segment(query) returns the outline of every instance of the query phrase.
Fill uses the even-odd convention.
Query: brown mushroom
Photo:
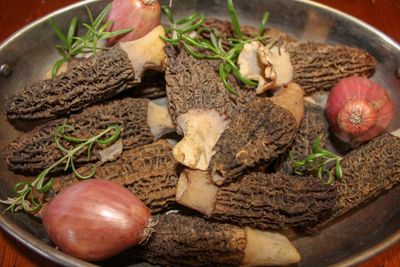
[[[309,42],[302,43],[296,42],[284,42],[281,44],[270,47],[265,46],[259,42],[254,41],[245,45],[239,56],[238,63],[241,73],[249,79],[257,80],[259,83],[256,90],[259,95],[267,90],[276,88],[290,81],[297,83],[302,87],[307,95],[317,91],[330,90],[340,79],[354,75],[371,77],[375,70],[377,62],[371,55],[360,49],[342,45],[332,45]]]
[[[329,217],[334,207],[337,197],[335,187],[323,184],[314,177],[309,176],[300,178],[280,173],[273,174],[259,173],[250,173],[243,176],[237,181],[219,187],[213,184],[207,171],[203,171],[186,169],[181,173],[177,187],[176,200],[181,205],[197,210],[203,214],[216,220],[221,220],[240,225],[249,226],[260,229],[283,229],[289,227],[305,227],[315,225]]]
[[[212,150],[220,135],[225,129],[229,120],[232,108],[228,94],[219,78],[210,64],[206,61],[198,60],[187,54],[185,50],[178,50],[172,47],[168,47],[168,62],[165,76],[167,93],[169,104],[169,110],[178,133],[184,136],[182,140],[175,146],[173,152],[176,159],[182,164],[191,168],[202,169],[207,169],[209,160],[212,155]]]
[[[9,169],[16,172],[38,173],[52,164],[64,155],[57,147],[54,141],[54,133],[56,128],[64,124],[68,124],[72,126],[76,129],[76,136],[80,138],[86,138],[94,135],[112,125],[118,125],[122,127],[121,138],[124,150],[150,143],[161,137],[164,134],[175,131],[173,126],[166,107],[160,106],[146,99],[125,98],[121,100],[115,100],[105,104],[96,105],[85,109],[80,113],[72,115],[67,118],[58,119],[39,126],[28,132],[21,135],[7,146],[4,155],[5,160]],[[83,154],[78,156],[74,159],[77,164],[81,164],[88,161],[87,156]],[[104,147],[97,144],[94,148],[94,154],[91,161],[97,161],[99,157],[96,151],[99,151]],[[61,139],[61,144],[65,147],[70,148],[73,144]],[[61,170],[62,166],[59,168],[54,170]]]
[[[291,82],[285,87],[275,96],[271,98],[256,98],[245,106],[241,113],[233,118],[225,131],[224,131],[213,149],[215,154],[211,158],[209,166],[215,183],[219,185],[230,182],[241,176],[246,169],[256,166],[262,163],[269,163],[276,158],[282,153],[284,153],[294,138],[303,115],[304,104],[303,103],[303,92],[299,86]]]
[[[400,183],[400,129],[391,133],[385,133],[375,138],[344,156],[341,162],[343,176],[341,180],[336,182],[335,186],[338,193],[338,199],[334,209],[333,215],[329,219],[313,229],[315,231],[320,229],[323,225],[336,218],[346,213],[360,205],[368,202],[375,197],[383,193]]]
[[[166,266],[269,266],[277,265],[278,266],[296,263],[300,261],[300,256],[296,249],[286,237],[281,234],[257,230],[247,227],[239,227],[227,224],[211,222],[199,217],[188,216],[175,213],[155,216],[157,223],[153,233],[145,245],[137,248],[137,253],[145,260],[151,263]]]
[[[108,180],[124,186],[130,190],[150,209],[152,213],[167,209],[175,202],[176,187],[178,180],[180,169],[179,165],[174,159],[172,153],[172,147],[166,140],[160,140],[155,143],[124,151],[119,159],[113,162],[106,163],[97,167],[94,178]],[[69,186],[80,181],[73,173],[69,175],[55,178],[52,188],[52,192],[56,193]],[[86,175],[92,171],[91,166],[84,166],[76,170],[80,173]]]
[[[356,75],[369,77],[374,74],[377,63],[376,59],[366,52],[358,48],[342,45],[332,45],[309,42],[304,43],[288,43],[287,49],[290,54],[291,61],[293,65],[293,76],[292,80],[300,85],[304,90],[307,95],[319,90],[330,90],[337,82],[343,78]]]
[[[52,118],[75,111],[78,111],[88,106],[103,100],[108,99],[130,88],[135,84],[140,83],[143,72],[147,69],[163,70],[165,66],[164,42],[159,37],[165,34],[162,26],[158,26],[145,36],[137,40],[123,43],[115,47],[84,60],[78,62],[56,77],[49,79],[35,82],[25,87],[16,94],[10,97],[6,101],[6,114],[9,119],[45,119]],[[153,49],[148,49],[150,44]]]

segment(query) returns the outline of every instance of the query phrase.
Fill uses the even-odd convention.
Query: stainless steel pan
[[[359,47],[371,53],[380,62],[377,71],[373,78],[389,90],[392,98],[396,104],[394,120],[390,128],[395,129],[400,127],[400,79],[395,74],[400,66],[400,45],[374,28],[350,16],[314,2],[303,0],[251,0],[247,1],[235,1],[242,23],[257,25],[266,9],[271,12],[270,26],[277,27],[302,40],[312,40],[330,43],[341,43]],[[299,249],[303,259],[300,266],[324,266],[328,265],[345,266],[356,265],[380,252],[400,240],[400,185],[389,192],[341,219],[315,236],[293,236],[295,246]],[[50,16],[66,30],[72,16],[77,16],[82,20],[87,20],[83,6],[87,4],[97,14],[108,1],[95,1],[91,0],[78,3],[55,12],[29,25],[16,33],[0,45],[0,65],[7,64],[13,69],[9,77],[0,76],[0,109],[4,111],[4,99],[26,84],[41,78],[57,57],[54,47],[57,40],[47,21]],[[22,213],[13,214],[0,214],[0,226],[18,240],[41,255],[63,265],[72,266],[89,266],[90,264],[71,257],[53,248],[45,234],[39,220]],[[21,133],[17,129],[25,129],[32,126],[27,124],[12,125],[8,122],[3,112],[0,112],[0,196],[3,199],[12,194],[11,189],[16,176],[6,170],[1,152],[5,145]],[[174,13],[184,15],[194,10],[219,18],[227,18],[224,0],[195,1],[191,0],[174,0]],[[126,255],[121,255],[100,265],[121,266],[134,265]],[[1,204],[0,211],[6,207]]]

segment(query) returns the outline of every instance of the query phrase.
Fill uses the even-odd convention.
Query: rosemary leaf
[[[263,16],[262,20],[259,27],[259,37],[262,37],[264,34],[267,22],[268,22],[270,14],[268,11],[266,11]]]
[[[233,3],[233,0],[227,0],[227,6],[233,28],[235,35],[241,39],[243,38],[243,35],[241,31],[240,25],[238,19],[237,13]]]
[[[68,42],[67,41],[67,40],[66,36],[63,34],[61,30],[55,22],[51,19],[49,19],[49,22],[53,30],[56,34],[60,40],[64,45],[65,47]]]
[[[70,26],[68,30],[67,39],[67,46],[69,50],[72,46],[73,42],[73,38],[76,32],[77,26],[77,18],[75,17],[71,20],[70,25]]]

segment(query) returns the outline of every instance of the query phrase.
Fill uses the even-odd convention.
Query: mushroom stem
[[[283,87],[278,93],[271,98],[272,102],[284,108],[292,113],[296,120],[298,128],[304,115],[304,101],[303,97],[304,93],[303,89],[296,83],[289,83]]]
[[[208,172],[206,171],[193,170],[185,169],[181,174],[177,186],[176,201],[180,204],[199,211],[203,214],[209,215],[213,211],[217,193],[218,187],[210,181]]]
[[[164,135],[175,131],[175,129],[168,111],[168,108],[154,103],[150,101],[148,107],[148,114],[147,118],[151,133],[154,135],[154,139],[156,140],[160,138],[160,137]]]
[[[391,136],[392,135],[396,137],[400,137],[400,128],[399,128],[396,130],[391,132]]]
[[[207,110],[201,110],[193,109],[178,117],[178,124],[183,131],[184,137],[174,148],[173,151],[174,156],[177,161],[186,166],[194,169],[207,170],[211,157],[216,153],[212,151],[220,136],[227,126],[228,121],[222,118],[222,117],[215,109]]]
[[[252,228],[246,227],[245,229],[247,242],[242,263],[241,266],[284,266],[299,262],[301,259],[300,255],[296,249],[286,237],[281,234],[277,233],[257,230]]]
[[[140,82],[144,71],[148,69],[163,71],[165,70],[166,62],[166,55],[164,49],[165,44],[160,37],[165,37],[165,32],[163,26],[159,25],[151,31],[146,35],[139,39],[132,41],[126,42],[122,42],[118,44],[120,48],[124,50],[127,54],[133,66],[135,73],[135,82]]]

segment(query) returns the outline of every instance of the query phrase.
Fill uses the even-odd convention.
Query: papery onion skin
[[[108,40],[108,45],[112,45],[117,42],[124,42],[138,39],[144,36],[161,23],[161,10],[159,2],[156,0],[113,0],[111,10],[107,20],[114,21],[108,30],[109,31],[114,31],[128,28],[132,28],[132,31],[121,37],[112,38]]]
[[[95,261],[108,258],[145,239],[147,231],[146,227],[151,224],[151,214],[145,205],[134,195],[130,191],[119,185],[105,180],[92,179],[90,180],[82,181],[63,190],[53,199],[42,208],[41,215],[44,227],[51,240],[56,246],[69,255],[82,259],[90,261]]]
[[[326,106],[326,114],[332,130],[335,135],[343,141],[348,143],[352,146],[356,146],[373,138],[381,134],[387,128],[393,117],[393,104],[386,91],[379,85],[373,81],[367,78],[354,76],[343,79],[334,86],[329,95]]]

